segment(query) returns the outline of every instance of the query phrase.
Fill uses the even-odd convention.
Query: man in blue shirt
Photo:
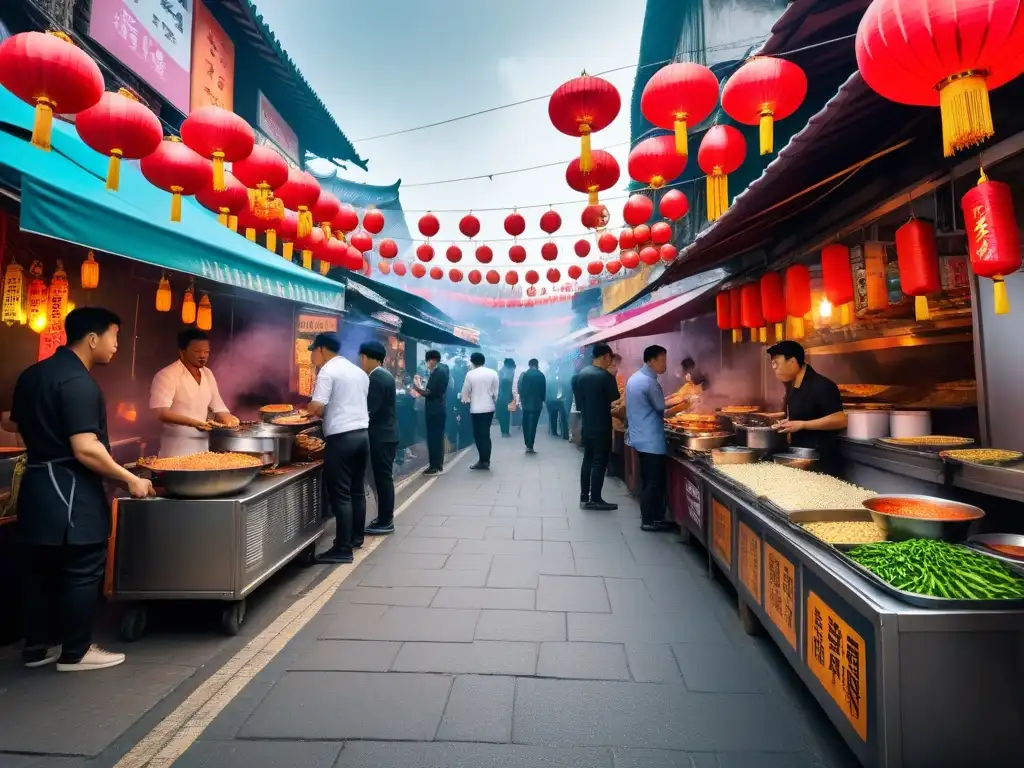
[[[665,348],[653,344],[644,350],[644,366],[630,377],[626,385],[627,441],[638,453],[640,477],[641,530],[646,531],[663,531],[672,529],[671,523],[664,521],[666,485],[666,443],[664,429],[665,397],[657,376],[665,372],[667,365],[667,353]]]

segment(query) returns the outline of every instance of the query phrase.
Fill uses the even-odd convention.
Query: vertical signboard
[[[769,618],[782,634],[793,650],[797,650],[796,623],[795,565],[765,541],[764,547],[765,565],[765,593],[764,608]]]
[[[233,112],[235,50],[234,44],[201,0],[195,0],[194,14],[195,18],[191,66],[191,98],[190,103],[192,111],[211,104]]]
[[[867,663],[865,642],[861,635],[848,624],[814,592],[809,591],[806,600],[806,661],[809,668],[843,713],[861,739],[867,742]]]
[[[261,91],[258,96],[257,128],[293,163],[300,165],[300,148],[298,138],[292,129]]]
[[[732,560],[732,523],[731,510],[716,499],[712,499],[712,550],[725,567],[731,570]]]
[[[756,604],[760,605],[762,601],[761,572],[761,537],[744,523],[740,522],[738,528],[738,571],[740,579],[754,600]]]

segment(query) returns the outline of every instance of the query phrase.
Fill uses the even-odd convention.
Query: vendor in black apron
[[[65,321],[67,345],[57,349],[51,357],[26,369],[17,380],[10,418],[2,428],[20,433],[27,449],[17,500],[18,537],[24,556],[23,577],[26,645],[22,656],[25,667],[42,667],[56,662],[58,671],[70,672],[108,668],[124,662],[124,654],[108,652],[91,643],[93,617],[105,566],[110,525],[110,508],[103,484],[104,478],[123,482],[135,498],[154,495],[152,485],[118,465],[110,455],[105,404],[101,389],[89,373],[93,365],[109,363],[116,352],[120,319],[107,309],[81,308],[69,313]]]
[[[847,425],[847,418],[843,409],[839,389],[834,382],[815,371],[806,361],[804,348],[796,341],[783,340],[768,348],[767,352],[776,376],[786,387],[784,409],[787,417],[776,426],[779,431],[788,434],[791,446],[816,449],[820,456],[818,467],[821,471],[835,475],[841,471],[837,438]]]

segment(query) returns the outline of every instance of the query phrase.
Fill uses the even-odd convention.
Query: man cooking
[[[842,407],[840,392],[836,384],[815,371],[806,361],[804,348],[793,340],[783,340],[768,348],[767,352],[776,376],[787,387],[783,406],[787,417],[776,425],[777,430],[788,435],[792,446],[817,450],[819,454],[819,469],[831,474],[838,471],[838,435],[847,427],[847,417]]]
[[[190,327],[178,335],[178,360],[157,373],[151,385],[150,406],[156,417],[163,424],[160,457],[173,457],[208,451],[209,438],[202,430],[208,429],[211,411],[216,422],[228,426],[237,426],[238,420],[228,410],[221,397],[212,371],[207,367],[210,355],[210,345],[208,333]]]

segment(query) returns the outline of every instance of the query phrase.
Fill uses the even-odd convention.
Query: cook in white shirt
[[[201,430],[207,428],[211,412],[216,422],[230,426],[238,425],[238,419],[231,414],[221,398],[214,375],[207,366],[210,355],[209,337],[205,332],[195,329],[187,329],[178,336],[179,359],[156,374],[151,385],[150,406],[156,417],[163,424],[160,457],[172,457],[207,451],[209,446],[208,436]]]

